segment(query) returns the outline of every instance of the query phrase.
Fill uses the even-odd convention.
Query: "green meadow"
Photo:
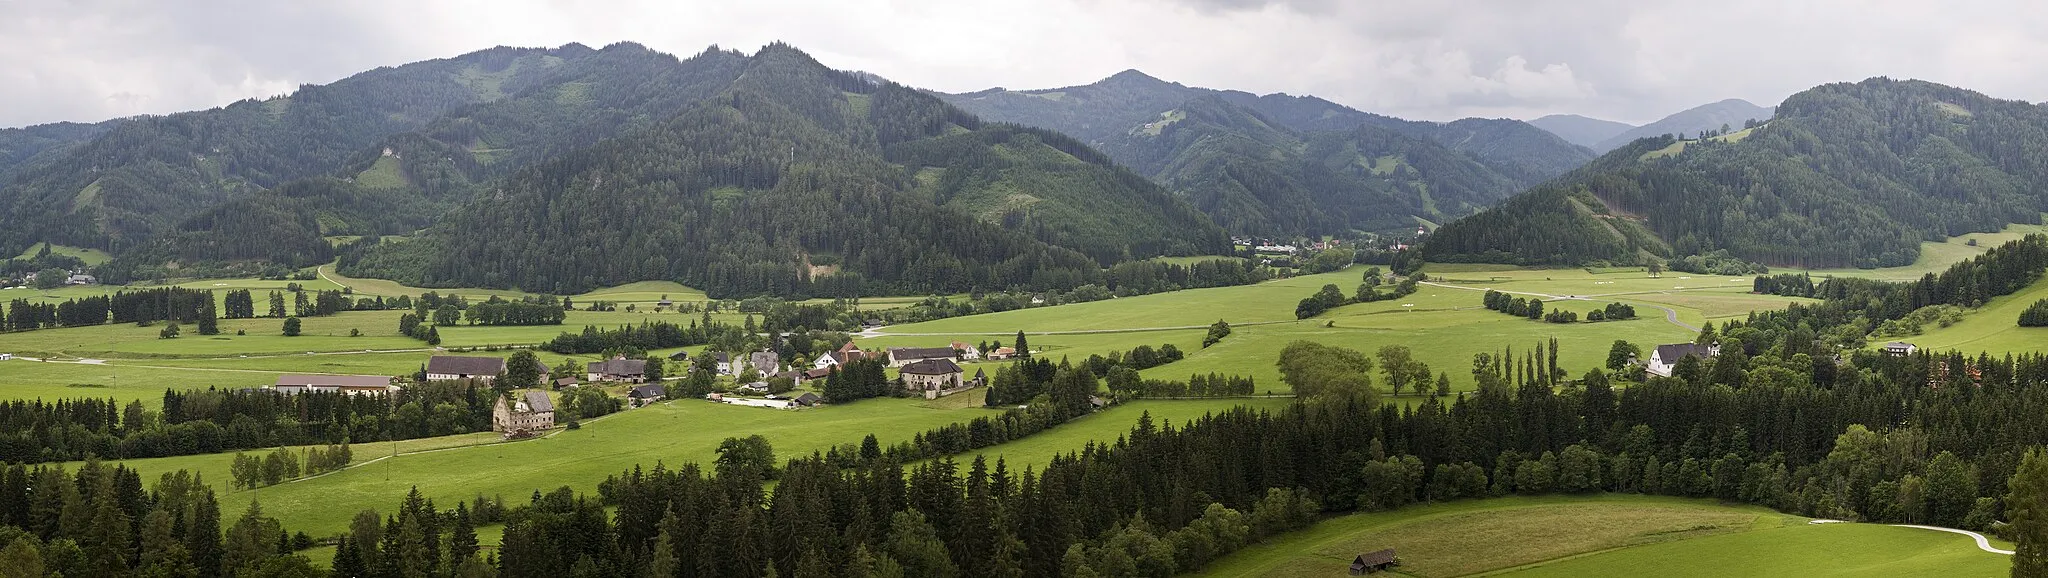
[[[233,454],[216,454],[126,461],[149,480],[164,472],[187,469],[199,472],[222,493],[222,510],[237,513],[254,500],[289,528],[323,536],[343,531],[351,515],[365,508],[389,510],[414,486],[441,504],[487,495],[520,502],[536,490],[548,491],[565,485],[584,492],[594,491],[598,481],[637,465],[710,463],[721,439],[758,434],[769,438],[780,460],[857,442],[872,432],[886,445],[904,441],[918,432],[992,413],[980,408],[934,409],[922,406],[923,400],[880,399],[795,411],[747,407],[696,400],[679,400],[607,416],[546,438],[484,445],[462,445],[417,453],[407,453],[322,476],[254,490],[231,490],[227,485]],[[392,443],[354,445],[353,450],[359,463],[392,453]],[[487,441],[495,434],[483,433],[457,437],[456,443]],[[406,444],[438,444],[437,439],[398,443],[398,452],[416,451]]]
[[[112,259],[104,250],[58,245],[51,245],[47,243],[37,243],[29,247],[14,259],[30,259],[36,257],[47,245],[50,249],[52,254],[69,256],[78,258],[88,265],[99,265]]]
[[[1619,494],[1579,496],[1512,497],[1421,505],[1388,512],[1333,516],[1309,528],[1253,545],[1213,563],[1200,576],[1342,576],[1354,555],[1393,547],[1400,559],[1399,574],[1413,576],[1511,575],[1516,576],[1843,576],[1858,575],[2003,576],[2011,557],[1980,551],[1967,536],[1932,531],[1860,524],[1807,524],[1807,519],[1753,506],[1733,506],[1705,500]]]
[[[1924,334],[1890,339],[1872,339],[1872,347],[1881,347],[1883,343],[1894,340],[1905,341],[1916,344],[1925,349],[1944,350],[1955,349],[1970,354],[1988,352],[1995,356],[2004,353],[2028,353],[2039,352],[2048,347],[2048,327],[2021,327],[2016,323],[2020,313],[2037,301],[2048,298],[2048,279],[2044,279],[2017,293],[1991,299],[1984,305],[1966,313],[1963,320],[1945,328],[1929,327]]]

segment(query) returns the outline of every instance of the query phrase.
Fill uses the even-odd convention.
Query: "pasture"
[[[1336,516],[1306,529],[1254,545],[1209,565],[1202,576],[1343,576],[1353,555],[1393,547],[1402,561],[1399,573],[1417,576],[1511,575],[1518,576],[1639,576],[1652,567],[1659,576],[1784,576],[1892,574],[1915,575],[2001,575],[2011,558],[1978,550],[1968,537],[1940,532],[1857,524],[1808,525],[1806,519],[1752,506],[1730,506],[1708,500],[1617,494],[1579,496],[1513,497],[1423,505],[1387,512]]]
[[[1939,273],[1953,264],[1982,254],[1992,248],[2034,233],[2048,233],[2048,225],[2012,224],[1995,233],[1970,233],[1949,238],[1939,242],[1923,241],[1920,245],[1921,251],[1915,263],[1906,266],[1874,269],[1839,268],[1806,270],[1815,277],[1829,276],[1860,277],[1896,281],[1911,281],[1929,273]],[[1796,269],[1787,269],[1773,273],[1800,272]]]
[[[1991,299],[1983,306],[1967,312],[1962,320],[1946,328],[1930,327],[1921,335],[1895,338],[1919,345],[1922,349],[1945,350],[1956,349],[1972,355],[1979,352],[1988,352],[1995,356],[2005,353],[2029,353],[2041,351],[2048,342],[2048,327],[2019,327],[2016,320],[2022,311],[2037,301],[2048,298],[2048,279],[2042,279],[2018,293]],[[1878,347],[1891,339],[1872,339],[1872,347]]]
[[[252,501],[260,500],[266,513],[279,519],[288,528],[322,537],[344,531],[350,517],[365,508],[389,511],[415,485],[428,497],[445,505],[483,495],[504,497],[508,502],[523,500],[535,490],[548,491],[565,485],[584,492],[594,491],[598,481],[637,465],[709,463],[723,438],[760,434],[772,442],[778,462],[841,444],[855,444],[871,432],[885,444],[897,443],[927,429],[992,413],[987,409],[969,408],[946,410],[922,407],[923,400],[880,399],[794,411],[744,407],[697,400],[677,400],[587,421],[579,430],[564,430],[548,438],[482,445],[462,445],[417,453],[405,453],[324,476],[253,490],[230,490],[232,453],[125,461],[148,481],[165,472],[188,468],[200,473],[222,493],[222,511],[239,513]],[[390,455],[393,443],[357,444],[353,449],[359,463]],[[434,439],[398,443],[398,452],[434,443]],[[460,441],[488,441],[494,434],[483,433],[464,436]]]

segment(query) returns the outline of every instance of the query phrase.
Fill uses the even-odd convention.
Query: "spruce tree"
[[[2004,500],[2015,545],[2011,575],[2015,578],[2048,578],[2048,453],[2039,448],[2028,449],[2008,484],[2009,492]]]

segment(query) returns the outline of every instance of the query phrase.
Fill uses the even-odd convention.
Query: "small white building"
[[[1671,377],[1676,364],[1686,356],[1696,357],[1703,361],[1707,361],[1718,355],[1719,345],[1704,345],[1689,343],[1660,345],[1655,348],[1645,367],[1646,373],[1652,376]]]
[[[1883,347],[1883,351],[1888,355],[1894,357],[1904,357],[1909,356],[1917,351],[1917,346],[1913,344],[1905,342],[1894,341],[1888,343]]]
[[[308,392],[339,392],[357,395],[389,393],[396,391],[400,388],[392,383],[393,378],[386,376],[336,375],[298,375],[288,374],[279,376],[272,388],[280,393],[293,394]]]

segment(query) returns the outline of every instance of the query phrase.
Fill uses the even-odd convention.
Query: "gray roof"
[[[1674,363],[1688,355],[1696,356],[1703,360],[1714,357],[1713,347],[1692,343],[1684,343],[1682,344],[1669,344],[1656,346],[1655,356],[1666,363]]]
[[[385,376],[333,375],[309,375],[287,374],[278,377],[275,386],[282,387],[287,386],[310,387],[376,387],[380,388],[389,387],[392,378]]]
[[[629,376],[646,374],[646,360],[616,359],[607,361],[589,363],[586,373],[593,373],[603,375],[624,375]]]
[[[940,375],[961,373],[962,369],[950,359],[927,359],[906,365],[901,368],[900,373],[922,375]]]
[[[530,411],[536,413],[556,411],[552,402],[545,392],[537,391],[529,391],[524,394],[524,399]]]
[[[956,351],[949,347],[940,347],[936,348],[889,348],[888,352],[892,359],[951,359],[957,355]]]
[[[679,351],[669,356],[669,360],[675,360],[679,361],[687,359],[688,355],[687,351]]]
[[[663,396],[666,392],[665,388],[659,384],[647,384],[632,388],[629,392],[629,397],[638,398],[650,398]]]
[[[496,357],[448,356],[431,356],[427,366],[426,373],[439,374],[481,376],[500,374],[505,370],[505,359]]]
[[[750,357],[750,363],[757,369],[763,372],[772,371],[780,366],[780,362],[779,355],[773,351],[753,352]]]

